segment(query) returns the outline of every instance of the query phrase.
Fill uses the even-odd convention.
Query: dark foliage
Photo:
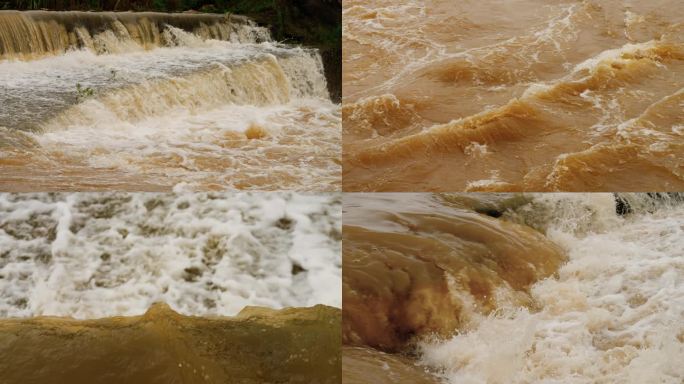
[[[140,11],[179,11],[203,9],[206,11],[223,12],[228,10],[228,3],[236,1],[224,0],[211,1],[203,0],[8,0],[0,0],[0,8],[6,9],[33,10],[43,9],[48,10],[82,10],[105,11],[123,11],[127,10]]]

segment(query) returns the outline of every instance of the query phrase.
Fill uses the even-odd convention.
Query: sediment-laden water
[[[248,305],[274,308],[311,306],[319,304],[341,307],[341,197],[337,195],[304,195],[288,193],[258,194],[238,193],[163,194],[145,193],[78,193],[74,194],[0,194],[0,317],[66,316],[81,319],[143,314],[155,302],[165,302],[174,310],[185,315],[235,315]]]
[[[681,237],[684,230],[684,200],[680,194],[603,194],[459,195],[405,194],[351,195],[344,203],[343,278],[343,375],[349,383],[363,383],[363,373],[393,375],[392,382],[497,383],[680,383],[684,377],[680,362],[684,356],[684,256]]]
[[[343,93],[344,189],[352,191],[620,191],[678,190],[684,188],[682,153],[684,146],[684,10],[677,1],[595,0],[563,0],[465,1],[423,0],[408,2],[389,0],[347,0],[343,6]]]
[[[440,382],[439,378],[425,371],[424,367],[415,362],[411,362],[410,359],[399,355],[386,353],[373,349],[361,347],[354,347],[344,346],[342,349],[342,361],[343,383],[356,384],[368,383],[371,382],[381,384],[404,383],[427,384],[436,384]]]
[[[81,383],[257,383],[340,383],[341,354],[341,195],[278,193],[222,192],[169,194],[165,193],[68,193],[0,194],[0,381],[7,384],[56,382]]]
[[[267,30],[240,16],[134,13],[32,12],[1,11],[0,18],[0,187],[5,191],[94,190],[143,190],[148,191],[245,189],[337,190],[340,183],[340,110],[329,98],[320,55],[314,50],[272,42]]]
[[[278,311],[264,308],[248,307],[235,317],[190,317],[179,315],[163,304],[156,304],[143,315],[135,317],[120,317],[83,321],[62,318],[0,319],[0,365],[3,383],[9,384],[58,382],[63,383],[117,383],[182,384],[207,383],[224,384],[228,382],[255,384],[270,382],[300,384],[317,383],[340,383],[340,309],[320,305],[310,308],[291,308]]]

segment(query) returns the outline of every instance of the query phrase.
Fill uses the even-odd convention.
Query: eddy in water
[[[684,327],[681,320],[684,312],[684,196],[672,194],[601,194],[378,194],[345,196],[343,238],[343,377],[346,384],[373,382],[384,383],[505,384],[530,383],[657,383],[680,384],[684,378]]]
[[[88,12],[0,11],[0,189],[8,191],[43,190],[123,190],[168,191],[174,188],[182,190],[259,189],[337,190],[340,182],[340,108],[330,101],[320,55],[316,50],[272,42],[268,30],[243,17],[230,15]]]
[[[343,4],[343,189],[350,191],[613,191],[680,190],[684,188],[684,47],[684,9],[677,0],[583,0],[447,1],[349,0]]]

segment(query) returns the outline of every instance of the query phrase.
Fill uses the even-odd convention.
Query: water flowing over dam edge
[[[266,29],[257,27],[254,22],[245,17],[232,15],[184,14],[169,14],[149,12],[107,12],[99,13],[71,11],[0,11],[0,58],[9,59],[14,58],[25,59],[65,53],[69,49],[89,49],[99,53],[108,53],[107,40],[132,40],[145,49],[174,45],[173,37],[164,36],[164,27],[169,26],[176,27],[206,39],[214,39],[241,42],[253,42],[266,41],[270,39]]]
[[[240,189],[333,191],[339,189],[341,166],[339,161],[340,129],[339,107],[331,102],[323,63],[319,50],[275,42],[267,29],[242,16],[214,15],[100,12],[0,12],[5,22],[0,29],[0,54],[9,59],[0,61],[0,103],[0,164],[7,170],[1,184],[13,192],[38,188],[45,191],[76,190],[143,190],[147,191]]]
[[[269,1],[240,2],[236,4],[223,4],[218,8],[210,6],[197,11],[189,8],[187,4],[167,4],[166,12],[182,12],[186,14],[203,14],[200,12],[221,12],[236,15],[243,15],[270,29],[272,35],[276,40],[318,49],[322,57],[331,98],[336,103],[340,103],[342,90],[341,81],[341,16],[342,0],[326,0],[295,2],[277,0]],[[98,5],[78,3],[48,2],[40,5],[41,9],[53,11],[114,11],[121,12],[125,9],[132,9],[138,12],[159,12],[156,2],[153,7],[149,2],[132,4],[126,1],[99,2]],[[32,8],[32,3],[9,1],[10,9],[26,10]],[[210,17],[218,14],[207,13]]]
[[[314,12],[306,12],[306,18],[321,18],[314,23],[320,28],[326,29],[325,34],[303,33],[295,27],[294,30],[287,30],[288,36],[283,36],[283,25],[268,21],[274,17],[257,13],[251,17],[257,17],[264,27],[258,27],[250,17],[236,14],[167,13],[151,12],[93,12],[71,11],[22,11],[0,10],[0,58],[22,58],[39,57],[49,53],[63,52],[70,48],[90,48],[97,52],[107,52],[107,41],[100,41],[98,46],[93,46],[92,35],[111,29],[104,37],[110,39],[126,35],[147,49],[157,46],[178,44],[174,37],[165,36],[161,26],[170,25],[195,34],[205,39],[211,38],[223,40],[260,42],[269,40],[271,34],[277,39],[293,43],[298,42],[304,46],[319,50],[322,60],[330,98],[337,103],[341,98],[341,36],[335,37],[335,29],[339,27],[341,20],[337,20],[337,26],[324,24],[336,21],[330,18],[329,11],[321,15]],[[303,20],[288,15],[290,23],[305,24]],[[29,36],[30,40],[22,41],[20,35]]]
[[[136,193],[0,193],[0,369],[3,383],[49,382],[92,383],[94,379],[102,383],[224,383],[234,381],[257,384],[266,382],[335,384],[340,382],[341,346],[341,193],[303,194],[290,192]]]
[[[299,42],[305,46],[313,47],[319,49],[323,60],[326,78],[331,98],[335,103],[340,103],[342,98],[342,0],[324,0],[295,2],[291,1],[276,0],[271,5],[265,5],[260,10],[236,9],[236,11],[249,17],[261,25],[270,26],[271,34],[278,40]]]

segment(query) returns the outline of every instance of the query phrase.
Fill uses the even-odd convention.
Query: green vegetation
[[[77,95],[79,99],[84,99],[90,97],[94,95],[94,90],[90,87],[84,87],[79,83],[76,84]]]

